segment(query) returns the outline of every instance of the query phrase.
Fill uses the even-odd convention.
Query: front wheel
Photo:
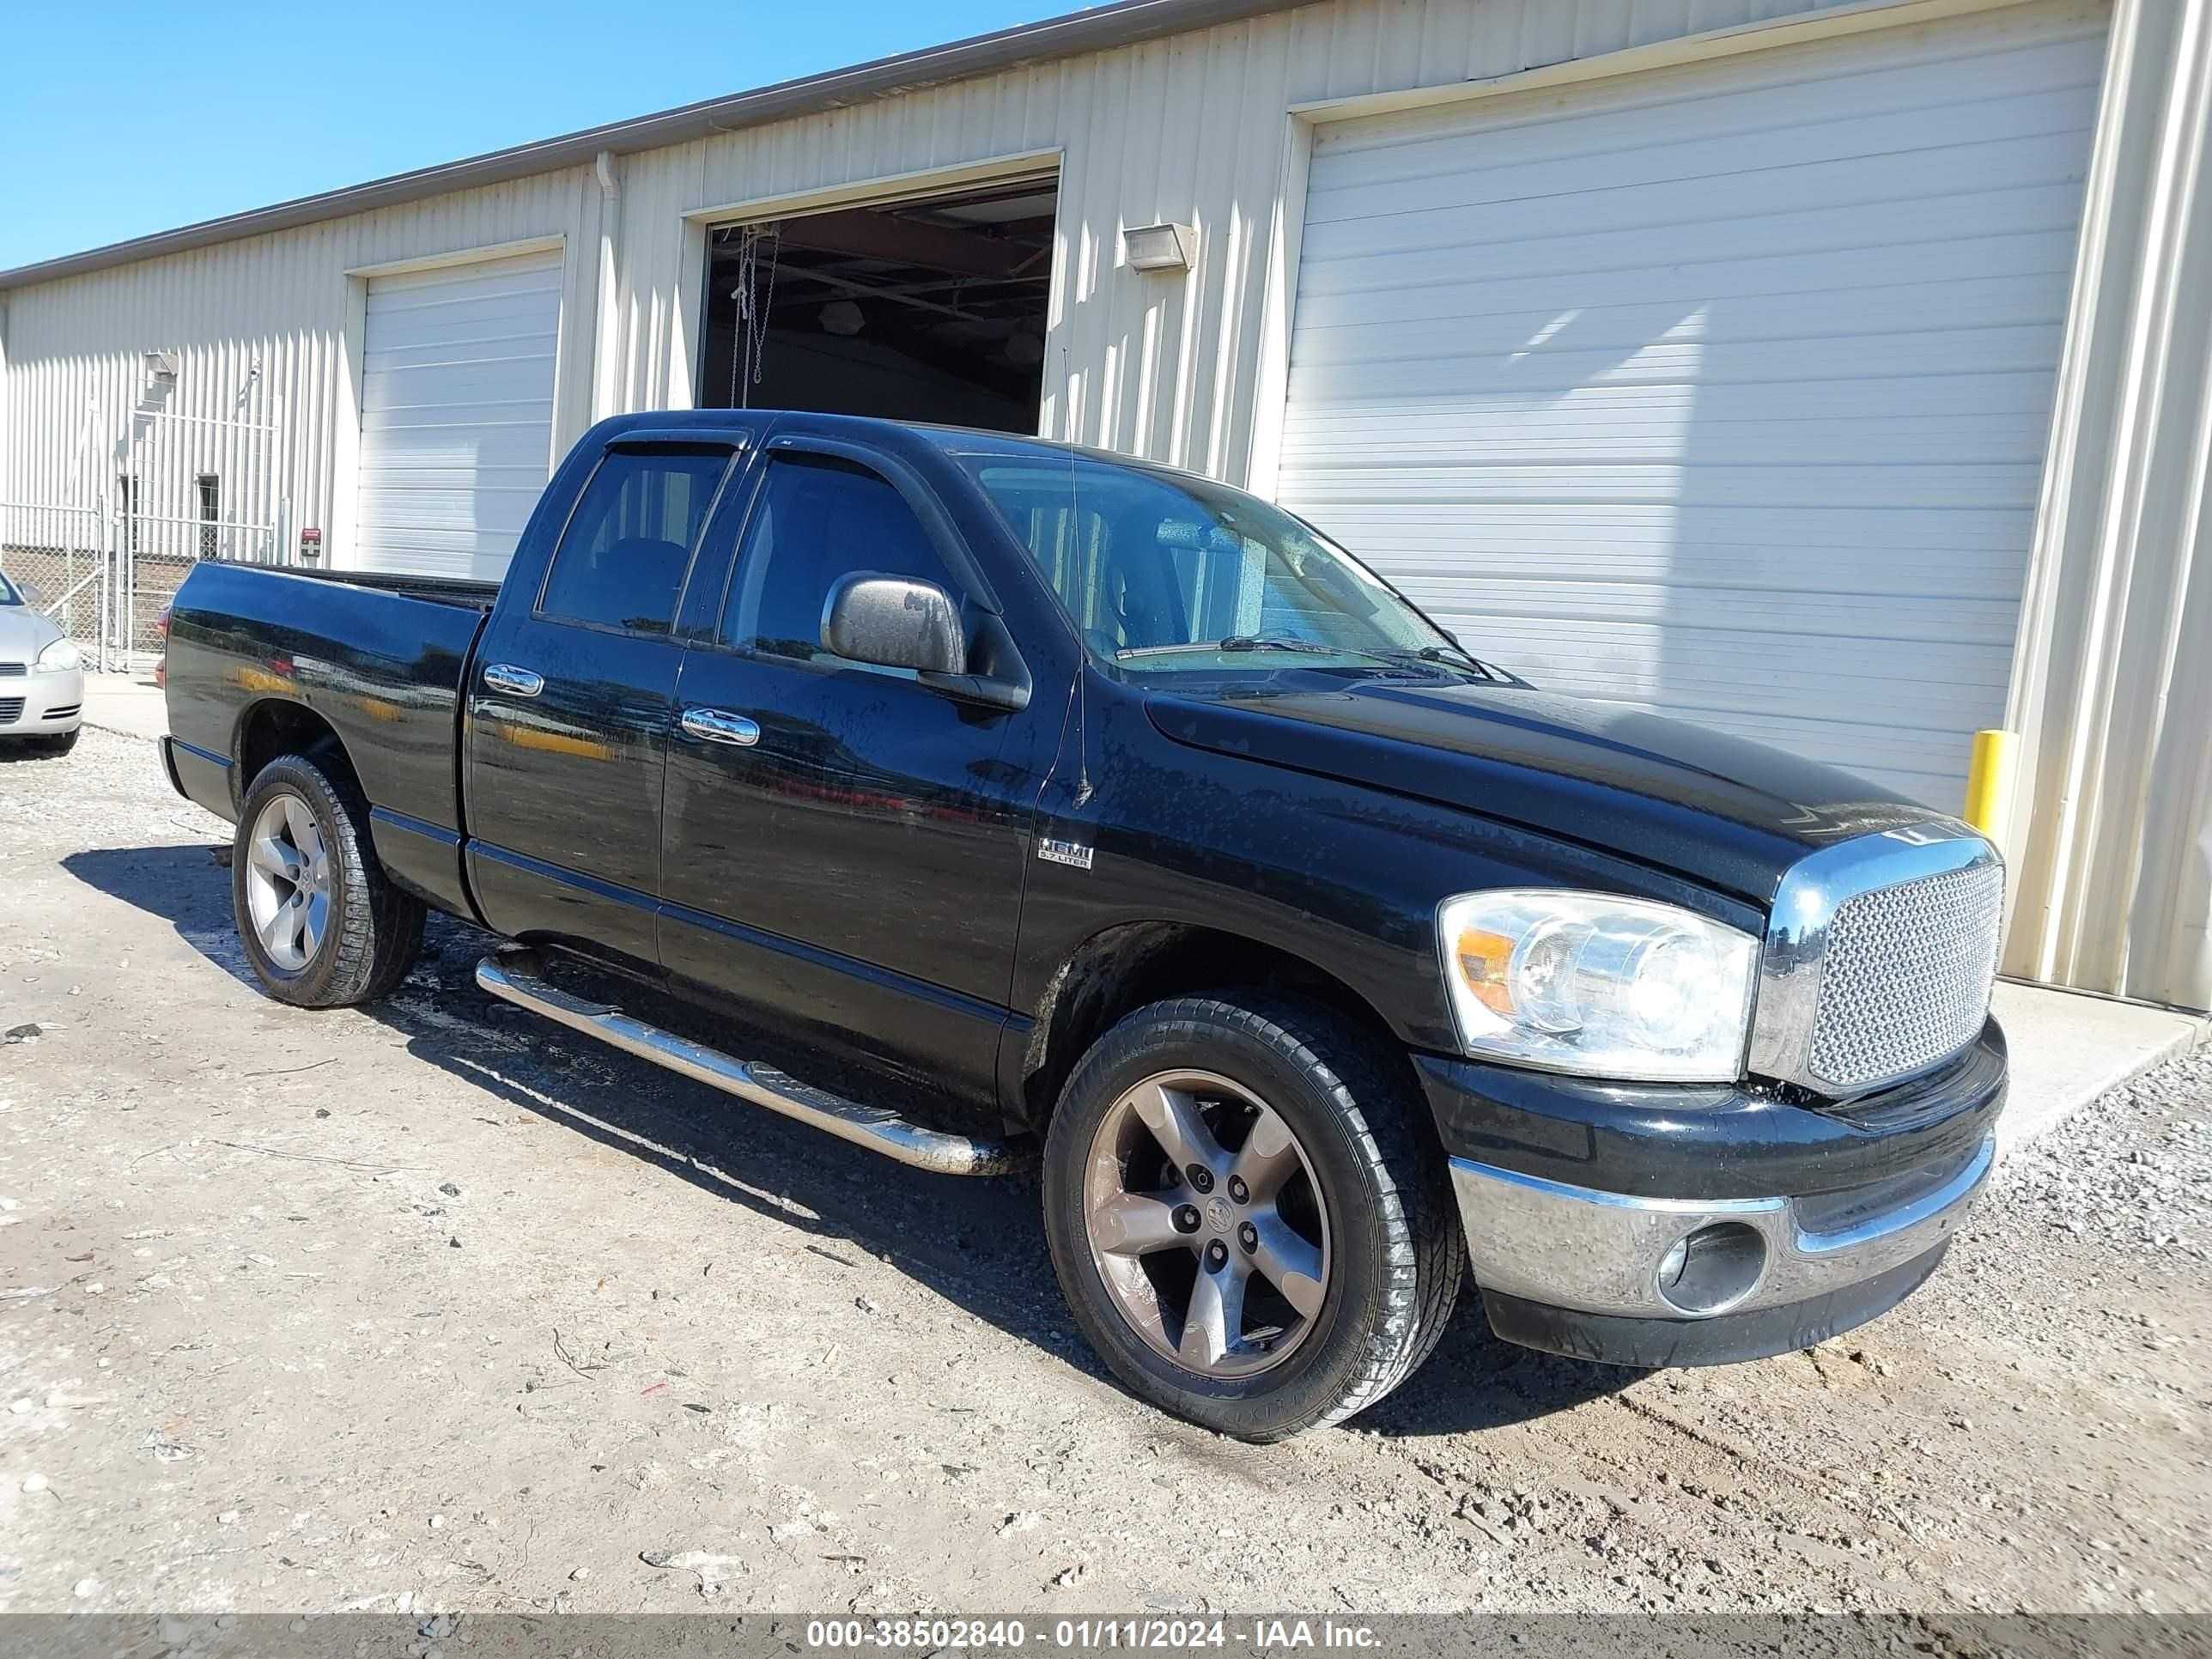
[[[1439,1155],[1431,1147],[1413,1091],[1365,1036],[1319,1007],[1235,994],[1158,1003],[1127,1016],[1082,1059],[1063,1092],[1048,1131],[1042,1181],[1047,1231],[1058,1279],[1084,1332],[1117,1376],[1140,1397],[1198,1424],[1249,1441],[1273,1441],[1346,1418],[1380,1400],[1419,1367],[1439,1338],[1464,1268],[1464,1248]]]
[[[368,832],[369,810],[349,775],[307,756],[289,755],[269,763],[250,786],[240,816],[232,858],[234,910],[244,950],[265,989],[279,1000],[313,1009],[351,1006],[380,998],[396,987],[420,951],[426,915],[424,905],[392,884],[377,859]]]

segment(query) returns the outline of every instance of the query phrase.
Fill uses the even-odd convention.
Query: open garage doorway
[[[928,197],[714,228],[710,234],[704,346],[700,406],[789,409],[924,421],[1030,434],[1036,431],[1052,276],[1057,178],[1048,174]]]

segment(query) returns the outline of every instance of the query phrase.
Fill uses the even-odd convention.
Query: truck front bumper
[[[2005,1097],[2007,1061],[2002,1034],[1992,1021],[1972,1047],[1930,1074],[1871,1098],[1819,1109],[1745,1089],[1607,1084],[1423,1056],[1419,1064],[1445,1145],[1474,1272],[1494,1331],[1508,1340],[1575,1357],[1638,1367],[1717,1364],[1799,1349],[1862,1323],[1893,1306],[1932,1273],[1995,1162],[1993,1128]]]

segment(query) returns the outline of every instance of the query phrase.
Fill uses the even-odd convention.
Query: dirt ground
[[[0,760],[0,1028],[41,1028],[0,1048],[0,1611],[861,1610],[1540,1609],[2212,1610],[2206,1351],[2212,1211],[2212,1054],[2140,1079],[2008,1165],[1936,1282],[1889,1317],[1814,1351],[1731,1369],[1646,1375],[1559,1361],[1496,1344],[1468,1302],[1423,1374],[1353,1425],[1265,1450],[1215,1439],[1123,1396],[1075,1337],[1047,1266],[1032,1186],[909,1172],[488,1002],[469,980],[483,938],[449,924],[394,1002],[365,1012],[302,1014],[258,996],[234,943],[221,825],[168,793],[149,744],[91,731],[68,760]]]

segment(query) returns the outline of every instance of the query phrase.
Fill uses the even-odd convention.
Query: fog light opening
[[[1743,1299],[1756,1287],[1766,1264],[1765,1241],[1758,1231],[1741,1223],[1728,1222],[1704,1225],[1677,1241],[1662,1259],[1657,1273],[1658,1293],[1669,1306],[1684,1314],[1700,1316],[1719,1313]]]

